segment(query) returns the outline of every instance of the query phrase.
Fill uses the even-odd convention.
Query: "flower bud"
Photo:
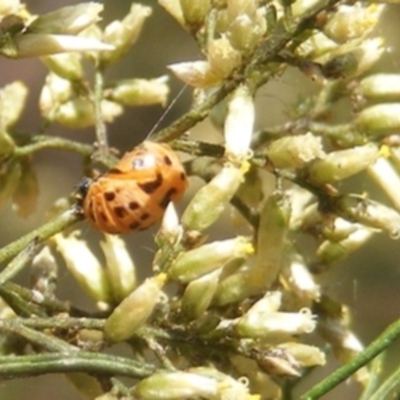
[[[168,65],[168,69],[169,69],[181,80],[185,83],[191,86],[199,88],[203,88],[215,85],[222,79],[214,73],[210,65],[207,61],[194,61],[192,62],[184,62]]]
[[[225,4],[226,3],[228,15],[231,20],[237,18],[240,13],[245,13],[249,15],[253,15],[255,14],[257,10],[258,4],[256,0],[224,0]]]
[[[355,52],[351,51],[345,53],[333,56],[327,63],[321,65],[321,72],[325,78],[330,79],[349,78],[356,75],[358,64],[357,58]]]
[[[365,349],[361,342],[349,329],[346,322],[341,319],[343,318],[336,316],[324,316],[319,320],[319,324],[318,328],[321,335],[326,341],[330,343],[337,358],[343,362],[348,362]]]
[[[211,6],[211,0],[198,0],[194,1],[190,0],[180,0],[180,3],[184,18],[187,24],[196,26],[203,24],[209,10]]]
[[[149,377],[139,382],[134,389],[134,394],[139,398],[145,400],[171,400],[192,399],[200,398],[209,399],[217,398],[218,382],[211,377],[206,377],[193,373],[179,372],[162,372],[156,373]]]
[[[247,52],[251,52],[259,41],[266,30],[266,23],[263,13],[258,11],[257,4],[254,0],[248,0],[244,1],[240,0],[232,0],[227,2],[228,30],[228,37],[234,48]]]
[[[303,259],[298,254],[292,251],[288,255],[287,265],[282,272],[282,279],[285,283],[285,287],[296,296],[296,305],[300,304],[304,307],[309,306],[311,301],[318,301],[321,294],[320,286],[315,282],[315,278],[310,272]]]
[[[81,59],[80,54],[76,53],[68,53],[64,54],[60,54],[46,57],[42,57],[41,60],[46,66],[52,72],[62,78],[71,81],[77,81],[83,79],[83,69],[81,63]]]
[[[105,65],[110,65],[120,60],[128,51],[138,38],[141,32],[145,20],[150,16],[152,12],[151,8],[137,3],[133,3],[128,14],[122,21],[114,21],[107,25],[104,31],[103,41],[113,46],[113,51],[104,52],[100,54],[101,62]]]
[[[343,45],[336,50],[329,52],[329,60],[326,60],[327,56],[324,56],[320,59],[318,61],[323,63],[322,67],[322,71],[325,77],[334,79],[341,78],[353,78],[358,76],[370,69],[375,62],[377,62],[385,50],[382,45],[384,41],[380,38],[376,38],[372,39],[366,39],[358,46],[353,42]]]
[[[387,231],[391,237],[396,238],[400,237],[400,214],[396,211],[380,203],[355,195],[344,195],[335,200],[335,208],[339,211],[341,216],[347,219],[358,222],[369,227]]]
[[[380,155],[379,148],[374,144],[370,143],[363,146],[359,146],[348,149],[331,152],[321,159],[315,160],[308,166],[307,171],[308,178],[312,183],[320,184],[331,183],[345,179],[358,173],[365,169],[376,161]]]
[[[29,160],[25,160],[21,162],[21,177],[15,190],[12,196],[12,207],[20,217],[26,218],[34,212],[36,208],[37,200],[39,193],[39,188],[36,173]]]
[[[338,48],[338,44],[329,38],[321,32],[317,32],[302,43],[298,48],[299,56],[306,57],[311,57],[315,61],[322,61],[317,58],[321,56],[326,63],[325,55],[331,52]],[[299,1],[297,0],[295,4]],[[293,12],[294,7],[292,7]]]
[[[116,303],[118,303],[123,300],[126,296],[132,292],[136,286],[136,281],[135,266],[123,240],[118,236],[114,235],[104,234],[105,241],[100,242],[101,247],[106,259],[106,269],[113,297]]]
[[[103,392],[102,387],[98,379],[91,375],[85,373],[77,372],[67,372],[69,373],[64,375],[67,379],[81,395],[82,399],[117,400],[116,398],[105,398],[99,397]]]
[[[340,5],[324,27],[324,33],[329,37],[339,43],[345,43],[350,40],[365,37],[371,32],[376,25],[384,8],[384,4],[374,4],[366,5],[360,2],[353,5]]]
[[[19,183],[22,173],[21,164],[15,161],[10,161],[3,164],[0,173],[0,211],[5,206],[13,194]]]
[[[14,141],[9,134],[5,131],[0,130],[0,157],[5,156],[12,154],[15,148],[15,144]]]
[[[242,181],[244,175],[248,169],[248,164],[244,163],[240,169],[231,164],[227,163],[223,167],[219,173],[208,183],[197,192],[183,213],[181,221],[185,229],[202,231],[214,223],[219,217],[225,209],[234,195]]]
[[[14,356],[21,353],[22,349],[24,349],[26,345],[26,341],[16,334],[12,334],[8,332],[0,332],[0,356],[12,355]],[[13,319],[17,317],[17,316],[11,307],[0,297],[0,320],[5,321]]]
[[[339,261],[344,259],[357,250],[362,246],[369,240],[373,233],[371,229],[361,227],[350,234],[345,238],[339,241],[333,241],[329,240],[323,241],[316,251],[316,255],[320,263],[324,265],[328,265]],[[323,267],[318,267],[318,272],[321,268]]]
[[[278,311],[281,306],[282,302],[282,293],[278,291],[269,291],[259,300],[255,302],[247,312],[250,313],[272,313]]]
[[[317,0],[296,0],[292,5],[292,15],[298,17],[308,13],[312,10],[319,4]]]
[[[169,92],[169,88],[166,82],[168,79],[166,75],[155,79],[127,79],[116,82],[111,88],[107,89],[105,94],[107,98],[121,104],[128,106],[141,106],[157,104],[165,105]]]
[[[372,165],[368,169],[369,174],[378,185],[382,188],[385,193],[390,199],[395,206],[396,210],[400,210],[400,177],[398,172],[395,168],[390,161],[385,158],[381,157]]]
[[[18,0],[2,0],[0,3],[0,16],[5,16],[13,14],[17,14],[17,13],[21,7],[20,1]]]
[[[264,181],[263,176],[259,168],[252,166],[249,170],[244,177],[244,182],[240,185],[236,194],[236,197],[240,198],[243,202],[253,209],[257,209],[259,205],[263,198],[263,191]]]
[[[284,349],[276,347],[272,347],[267,350],[253,351],[257,363],[261,369],[269,375],[277,377],[300,377],[300,366],[296,359],[289,352]]]
[[[0,49],[0,54],[10,58],[16,58],[39,57],[60,53],[71,52],[104,51],[108,51],[113,49],[113,47],[93,39],[88,38],[64,35],[46,34],[25,34],[14,37],[10,43],[5,43]]]
[[[323,157],[324,153],[322,146],[321,138],[309,133],[302,135],[298,135],[280,138],[272,142],[268,147],[266,151],[267,156],[275,168],[279,169],[292,168],[299,168],[303,166],[308,162],[319,157]]]
[[[19,119],[25,106],[28,93],[28,90],[24,83],[20,81],[15,81],[3,87],[0,92],[0,100],[1,122],[1,130],[9,127],[14,125]],[[3,143],[0,142],[0,153],[3,153]]]
[[[84,29],[100,20],[99,14],[103,11],[104,6],[102,4],[93,2],[88,2],[86,3],[81,3],[76,5],[63,7],[56,10],[40,16],[31,23],[28,28],[31,33],[68,34],[73,35],[79,33]]]
[[[185,22],[183,14],[183,11],[180,2],[180,0],[158,0],[158,4],[166,10],[181,26],[185,27]]]
[[[109,283],[106,272],[101,266],[99,262],[87,245],[86,241],[78,239],[79,231],[75,231],[65,238],[62,234],[56,234],[53,238],[57,246],[57,250],[61,253],[68,269],[85,292],[98,302],[98,306],[103,308],[108,306],[111,300],[111,292]]]
[[[41,293],[46,296],[54,296],[56,288],[57,279],[58,273],[58,266],[54,256],[50,251],[50,247],[46,245],[37,255],[33,258],[31,266],[31,283],[32,289],[37,291]]]
[[[227,270],[230,265],[225,267],[212,303],[218,306],[223,306],[240,301],[251,296],[258,295],[263,291],[258,282],[251,281],[251,274],[254,263],[254,257],[247,260],[239,269],[235,266],[237,268]]]
[[[191,281],[186,288],[182,297],[182,311],[187,318],[191,319],[195,319],[203,315],[203,314],[208,308],[213,298],[217,288],[221,270],[219,269],[205,275],[197,279]]]
[[[55,115],[52,117],[52,121],[59,123],[61,125],[74,129],[80,129],[92,126],[95,124],[95,119],[93,105],[89,99],[85,98],[76,98],[61,105],[56,111]],[[122,106],[110,101],[104,100],[101,103],[102,115],[104,122],[111,122],[118,116],[122,114],[123,110]]]
[[[381,57],[385,50],[383,46],[383,39],[379,37],[378,38],[368,39],[363,41],[354,53],[357,60],[358,65],[353,76],[358,76],[362,74],[371,68]]]
[[[364,346],[349,328],[349,310],[341,304],[339,304],[327,297],[325,295],[317,305],[318,313],[319,317],[318,322],[318,330],[320,335],[326,342],[330,344],[337,359],[343,363],[347,363],[364,350]],[[357,371],[354,378],[365,386],[367,384],[368,372],[365,366]]]
[[[356,93],[368,99],[386,101],[400,101],[400,74],[381,73],[368,76],[361,80],[358,85],[356,89]]]
[[[56,75],[50,72],[46,77],[45,83],[40,94],[39,101],[39,106],[41,114],[45,116],[50,120],[53,118],[53,112],[58,109],[60,105],[64,103],[72,96],[73,92],[73,88],[71,82]]]
[[[140,327],[144,325],[151,315],[162,294],[162,288],[166,279],[166,274],[160,274],[157,276],[147,279],[139,286],[118,305],[107,319],[104,328],[105,339],[111,342],[118,342],[130,338]]]
[[[238,236],[237,238],[218,241],[203,245],[195,249],[183,252],[176,259],[171,266],[168,272],[169,276],[173,279],[184,283],[189,282],[217,269],[221,268],[225,264],[233,259],[244,258],[251,254],[254,250],[250,242],[244,237]]]
[[[170,202],[167,207],[164,214],[161,224],[161,226],[157,234],[156,239],[157,244],[162,247],[164,243],[168,243],[169,245],[173,245],[177,243],[181,239],[183,235],[183,229],[180,224],[179,219],[174,203]]]
[[[257,283],[259,288],[269,288],[276,279],[281,268],[289,225],[290,215],[290,202],[286,195],[278,191],[272,194],[267,200],[260,214],[260,219],[257,237],[257,250],[255,263],[251,271],[252,281]]]
[[[296,342],[286,342],[288,343],[283,343],[276,346],[278,349],[282,349],[291,354],[302,367],[309,367],[319,365],[324,365],[326,362],[326,358],[325,353],[318,348],[314,346],[309,345]]]
[[[249,152],[250,144],[253,132],[255,115],[254,101],[247,86],[241,86],[234,92],[233,96],[228,105],[228,113],[225,122],[224,130],[226,154],[227,158],[233,161],[241,161],[245,159],[249,156]]]
[[[213,73],[219,77],[224,78],[228,77],[241,63],[241,53],[235,50],[232,46],[230,42],[225,36],[220,37],[222,38],[215,39],[211,41],[208,45],[208,51],[207,56],[208,62]]]
[[[313,196],[309,191],[299,187],[294,186],[287,190],[286,189],[286,194],[291,200],[291,206],[290,229],[293,231],[298,231],[302,229],[305,225],[306,227],[315,225],[315,223],[321,219],[321,215],[318,211],[316,205],[313,201],[314,200]]]
[[[296,313],[286,313],[282,312],[268,313],[263,313],[259,312],[253,313],[249,312],[235,322],[235,329],[238,334],[243,337],[247,337],[256,339],[279,338],[306,333],[310,333],[316,328],[316,322],[309,309],[304,309]]]
[[[357,128],[366,131],[371,137],[377,137],[389,134],[400,129],[400,103],[384,103],[370,106],[361,111],[355,118],[354,123]]]
[[[231,376],[227,375],[212,367],[197,367],[193,368],[189,368],[188,372],[195,373],[204,377],[208,377],[218,381],[217,395],[216,397],[212,397],[212,399],[216,399],[227,400],[231,399],[240,400],[260,400],[259,395],[249,395],[248,380],[245,378],[233,379]]]

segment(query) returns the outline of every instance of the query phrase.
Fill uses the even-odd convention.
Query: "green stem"
[[[72,318],[68,317],[64,318],[58,317],[48,318],[19,318],[13,319],[14,322],[27,327],[38,329],[89,329],[102,330],[104,326],[105,321],[104,319],[82,318]]]
[[[378,389],[371,393],[370,397],[367,398],[370,400],[395,399],[399,399],[400,387],[400,368],[398,367],[393,374],[390,375],[382,384]]]
[[[135,378],[142,378],[147,377],[156,371],[152,365],[138,362],[130,359],[101,353],[78,352],[74,352],[62,353],[38,354],[23,356],[4,356],[0,357],[0,379],[11,379],[25,377],[29,377],[52,373],[85,372],[92,374],[103,374],[112,376],[117,375]]]
[[[333,373],[300,397],[300,400],[313,400],[318,399],[322,396],[327,393],[340,383],[349,378],[356,371],[368,363],[395,341],[400,335],[400,319],[393,323],[375,340],[361,353],[348,363],[338,369]]]
[[[66,150],[70,150],[76,152],[85,156],[89,156],[94,152],[93,146],[70,140],[57,137],[41,136],[42,135],[33,137],[33,143],[28,144],[24,146],[19,147],[14,150],[13,155],[16,157],[24,157],[29,155],[37,151],[48,148],[52,148]]]
[[[240,81],[233,79],[226,82],[222,87],[209,97],[202,103],[197,106],[172,123],[172,124],[151,136],[151,140],[158,142],[167,142],[176,139],[198,123],[206,118],[213,107],[221,101],[239,85]]]
[[[12,261],[12,262],[7,265],[7,267],[2,270],[0,274],[0,287],[6,282],[11,279],[27,265],[32,259],[38,250],[39,248],[38,244],[34,241],[33,241],[18,254]]]
[[[70,208],[52,220],[6,246],[0,250],[0,265],[14,257],[33,241],[37,241],[39,243],[47,239],[81,219],[81,215],[77,211],[75,206]]]
[[[21,337],[30,343],[39,347],[44,350],[54,352],[63,352],[78,351],[79,348],[71,345],[64,341],[56,337],[33,329],[25,326],[20,323],[20,321],[16,321],[13,319],[6,320],[2,319],[4,320],[0,320],[0,332],[10,334],[16,335]]]
[[[99,67],[95,73],[94,103],[95,111],[96,134],[98,147],[98,157],[102,158],[106,157],[109,151],[108,144],[108,140],[107,135],[106,126],[103,119],[101,106],[103,98],[103,88],[104,84],[103,73]]]
[[[63,313],[69,313],[77,311],[72,307],[65,303],[55,298],[43,295],[44,296],[38,296],[32,290],[11,282],[8,282],[1,286],[0,287],[0,295],[6,297],[15,299],[17,297],[19,302],[32,307],[39,307],[47,317],[48,314]]]

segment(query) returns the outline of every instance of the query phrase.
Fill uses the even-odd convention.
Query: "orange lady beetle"
[[[115,234],[143,230],[149,227],[162,218],[165,209],[170,201],[177,201],[182,197],[187,186],[187,181],[185,171],[178,157],[167,144],[146,141],[125,154],[113,168],[93,181],[87,180],[82,183],[80,190],[83,197],[82,203],[84,216],[94,227],[103,232]]]

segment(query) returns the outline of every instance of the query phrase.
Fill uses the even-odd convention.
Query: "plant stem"
[[[78,153],[84,156],[89,156],[94,152],[93,146],[62,138],[58,137],[53,137],[38,135],[33,138],[33,142],[24,146],[19,147],[14,150],[13,155],[16,157],[24,157],[29,155],[37,151],[48,148],[53,148],[66,150],[70,150]]]
[[[107,156],[109,150],[108,145],[108,141],[106,127],[103,119],[102,114],[101,106],[103,98],[103,83],[104,85],[103,73],[100,68],[97,68],[95,74],[94,100],[95,114],[96,133],[98,148],[98,157],[103,158]]]
[[[331,390],[340,383],[350,377],[355,372],[363,366],[370,362],[375,357],[387,348],[394,341],[400,336],[400,319],[393,323],[375,340],[361,353],[352,360],[352,361],[341,367],[307,392],[300,397],[300,400],[314,400],[319,398]]]
[[[92,329],[96,329],[100,330],[103,329],[105,321],[104,319],[85,318],[72,318],[68,317],[64,318],[58,317],[50,317],[46,318],[15,318],[13,321],[18,324],[37,329]]]
[[[12,334],[17,335],[21,337],[30,343],[34,345],[38,346],[42,349],[53,352],[66,352],[77,351],[80,349],[69,344],[65,341],[56,337],[33,329],[25,326],[19,323],[21,321],[16,321],[13,319],[6,320],[0,320],[0,332],[8,334]]]
[[[26,266],[32,259],[38,250],[39,248],[37,243],[34,241],[27,245],[12,261],[12,262],[8,264],[6,268],[1,271],[0,276],[0,287],[6,282],[12,278]]]
[[[0,379],[10,379],[36,376],[44,374],[53,373],[84,372],[91,374],[104,374],[112,376],[117,375],[135,378],[143,378],[148,376],[155,372],[155,368],[152,365],[138,362],[130,359],[101,353],[81,352],[72,352],[64,353],[48,353],[23,356],[0,356]]]
[[[45,240],[76,222],[80,220],[82,217],[77,211],[76,207],[73,206],[55,218],[38,228],[30,232],[24,236],[4,247],[0,251],[0,265],[9,260],[20,252],[34,240],[39,243]]]

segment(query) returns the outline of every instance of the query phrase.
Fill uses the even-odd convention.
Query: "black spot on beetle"
[[[186,176],[185,173],[181,172],[180,177],[182,181],[185,181],[186,180]]]
[[[104,197],[106,201],[110,201],[114,200],[116,195],[115,194],[114,192],[105,192],[104,195]]]
[[[140,207],[139,203],[135,201],[130,201],[128,205],[129,209],[133,211],[139,209],[137,208],[141,208]]]
[[[172,165],[172,162],[170,158],[166,155],[165,157],[164,155],[164,163],[169,166]]]
[[[126,211],[124,207],[122,206],[115,206],[117,207],[113,207],[115,208],[113,209],[115,213],[119,218],[123,218],[126,213]]]
[[[156,179],[152,181],[147,182],[142,184],[138,183],[138,186],[147,194],[151,194],[161,186],[163,182],[163,177],[161,173],[158,173]]]
[[[150,214],[148,213],[143,213],[140,217],[141,220],[143,221],[149,218],[150,216]]]
[[[129,226],[131,230],[136,230],[140,227],[140,223],[138,222],[134,222],[129,225]]]

